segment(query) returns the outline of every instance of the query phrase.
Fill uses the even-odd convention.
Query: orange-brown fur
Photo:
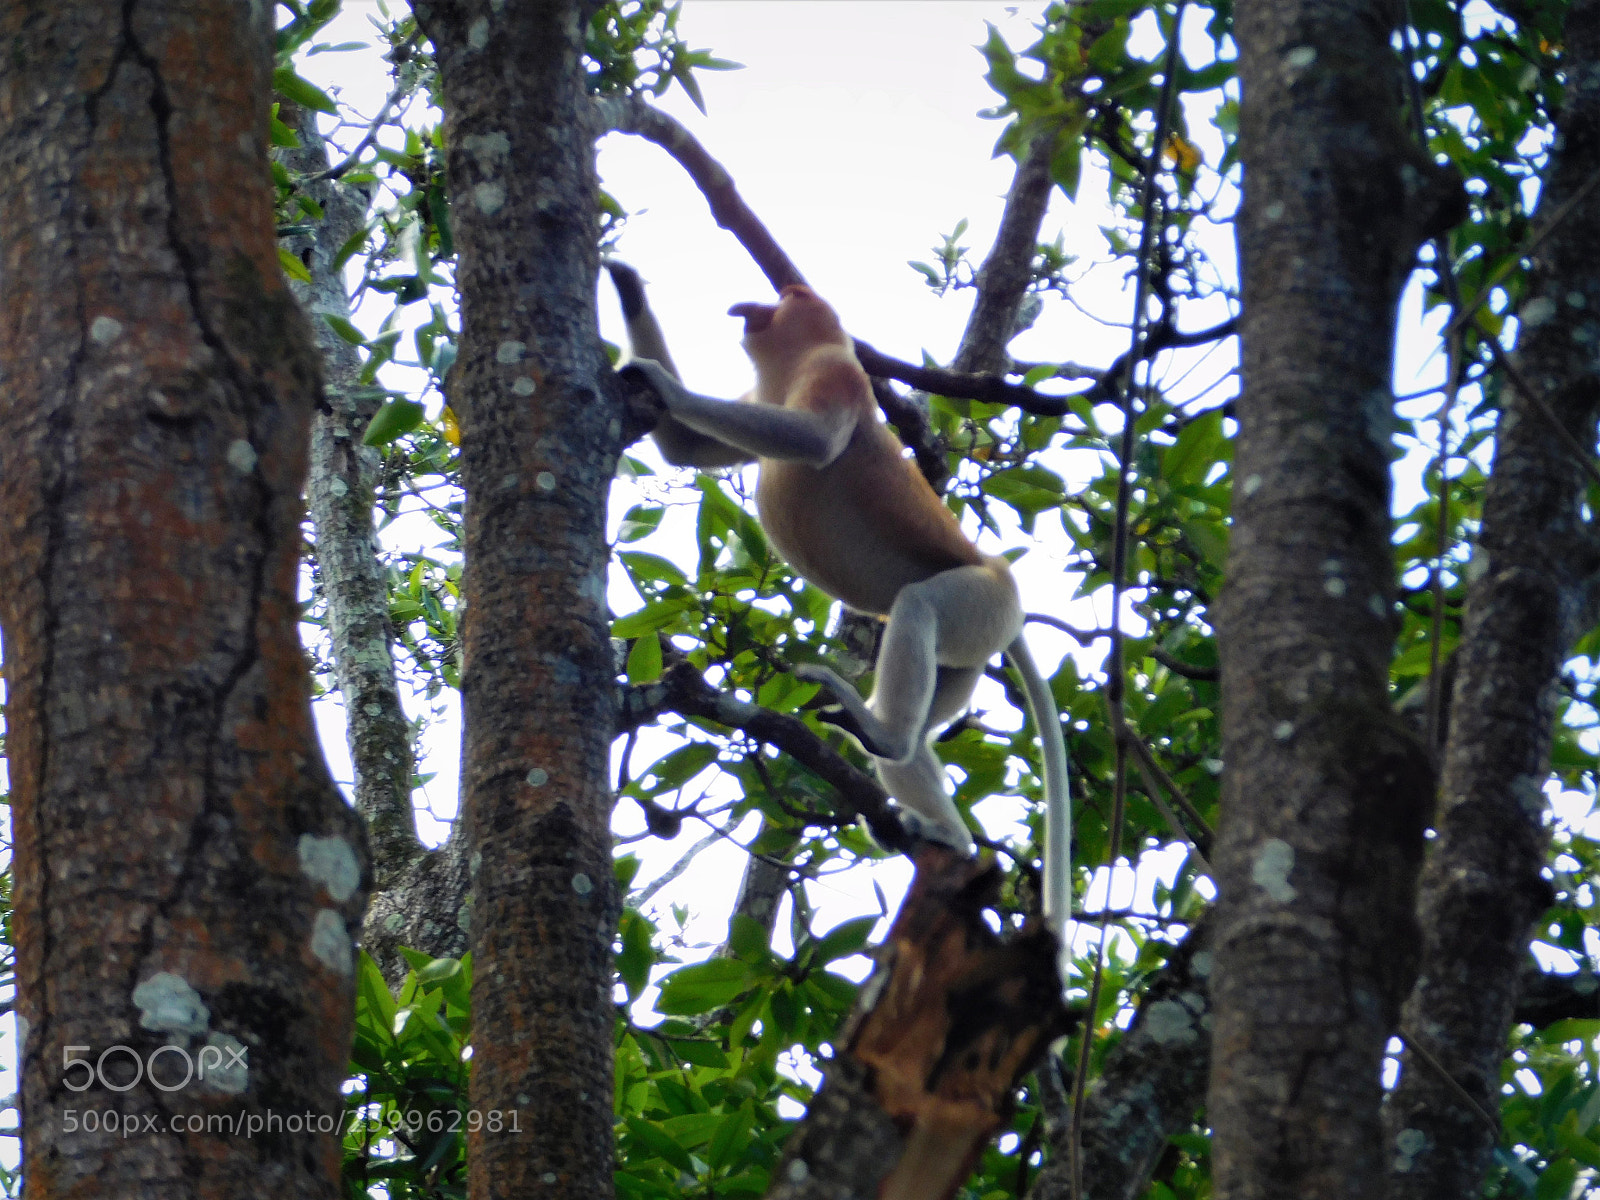
[[[901,441],[879,420],[869,381],[832,310],[806,287],[790,285],[776,307],[742,305],[735,309],[754,326],[744,342],[759,371],[754,401],[813,410],[844,406],[855,410],[857,421],[849,446],[838,458],[821,469],[793,461],[762,459],[756,496],[761,522],[773,544],[798,573],[856,610],[885,615],[903,587],[953,567],[987,562],[962,531],[958,521],[903,452]],[[995,572],[1008,571],[1003,560],[996,560]],[[876,516],[870,523],[860,518],[868,511]]]

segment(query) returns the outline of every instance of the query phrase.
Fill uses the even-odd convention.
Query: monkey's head
[[[734,305],[729,310],[730,315],[742,317],[746,321],[743,344],[749,355],[759,366],[771,364],[822,345],[832,344],[848,346],[850,342],[832,308],[805,285],[791,284],[783,287],[777,305],[748,302]]]

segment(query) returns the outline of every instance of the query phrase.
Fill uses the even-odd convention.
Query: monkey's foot
[[[870,756],[898,761],[906,756],[895,752],[878,733],[879,723],[850,684],[829,668],[814,664],[796,664],[793,669],[795,677],[827,687],[836,697],[839,703],[818,710],[818,720],[840,729],[855,739]]]
[[[815,709],[815,715],[819,721],[839,729],[854,739],[871,753],[869,739],[851,712],[841,704],[831,704]]]
[[[964,828],[958,833],[941,822],[933,821],[908,808],[897,805],[895,811],[901,825],[909,837],[950,847],[965,856],[971,856],[975,851],[976,847],[970,832]]]

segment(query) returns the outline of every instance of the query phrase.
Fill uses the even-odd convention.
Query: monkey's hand
[[[682,386],[661,363],[651,359],[637,358],[628,360],[617,368],[618,375],[647,385],[656,395],[661,405],[661,416],[664,420],[670,407],[670,397],[674,391],[682,392]]]

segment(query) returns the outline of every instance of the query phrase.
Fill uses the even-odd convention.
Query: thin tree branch
[[[1121,727],[1137,758],[1146,770],[1152,773],[1160,788],[1166,791],[1199,833],[1203,845],[1195,847],[1202,850],[1208,849],[1214,838],[1214,832],[1183,791],[1159,763],[1148,744],[1126,723]],[[1178,834],[1188,840],[1187,835],[1180,827]]]
[[[740,196],[729,173],[682,124],[634,95],[607,95],[594,98],[594,105],[606,129],[642,137],[664,149],[687,172],[706,199],[718,226],[731,232],[751,256],[776,292],[788,285],[806,283],[803,276],[766,227]]]
[[[1220,678],[1220,669],[1216,667],[1203,667],[1188,663],[1159,646],[1153,645],[1145,652],[1153,659],[1174,673],[1188,679],[1205,682],[1217,682]]]
[[[854,339],[856,356],[870,375],[893,378],[926,392],[948,397],[1016,407],[1036,415],[1059,416],[1068,412],[1067,397],[1042,394],[1029,386],[1009,382],[1001,375],[972,373],[937,367],[912,364],[885,354],[868,343]]]
[[[338,179],[358,164],[361,156],[375,141],[380,130],[387,122],[391,113],[402,97],[407,95],[413,85],[408,82],[401,82],[390,92],[378,114],[369,125],[366,133],[349,153],[337,164],[309,178],[306,183],[314,183]]]
[[[1531,257],[1537,249],[1583,201],[1600,182],[1600,169],[1596,169],[1574,194],[1553,213],[1528,240],[1519,253],[1510,256],[1493,272],[1470,303],[1460,308],[1447,326],[1446,331],[1477,319],[1479,311],[1490,295],[1523,260]]]
[[[786,753],[837,790],[844,808],[865,820],[878,843],[891,850],[907,853],[913,843],[888,805],[888,795],[876,779],[855,768],[797,718],[777,713],[713,688],[693,665],[682,661],[668,669],[656,683],[622,688],[618,702],[618,733],[649,722],[667,712],[709,720],[729,728],[737,729]]]
[[[1037,131],[1016,169],[993,245],[975,277],[977,297],[952,364],[956,373],[987,373],[998,378],[1009,366],[1006,348],[1015,335],[1018,312],[1033,277],[1033,262],[1039,232],[1054,185],[1050,167],[1060,128]],[[953,394],[933,386],[927,389],[942,395]]]
[[[719,827],[713,826],[710,833],[700,839],[675,861],[671,867],[646,887],[640,890],[633,900],[634,905],[641,908],[665,886],[678,878],[687,871],[696,856],[726,836],[726,831]]]
[[[1521,395],[1539,412],[1592,483],[1600,486],[1600,469],[1594,464],[1594,447],[1585,448],[1562,422],[1543,395],[1530,384],[1520,370],[1511,361],[1498,339],[1489,334],[1479,322],[1479,327],[1498,367]]]

